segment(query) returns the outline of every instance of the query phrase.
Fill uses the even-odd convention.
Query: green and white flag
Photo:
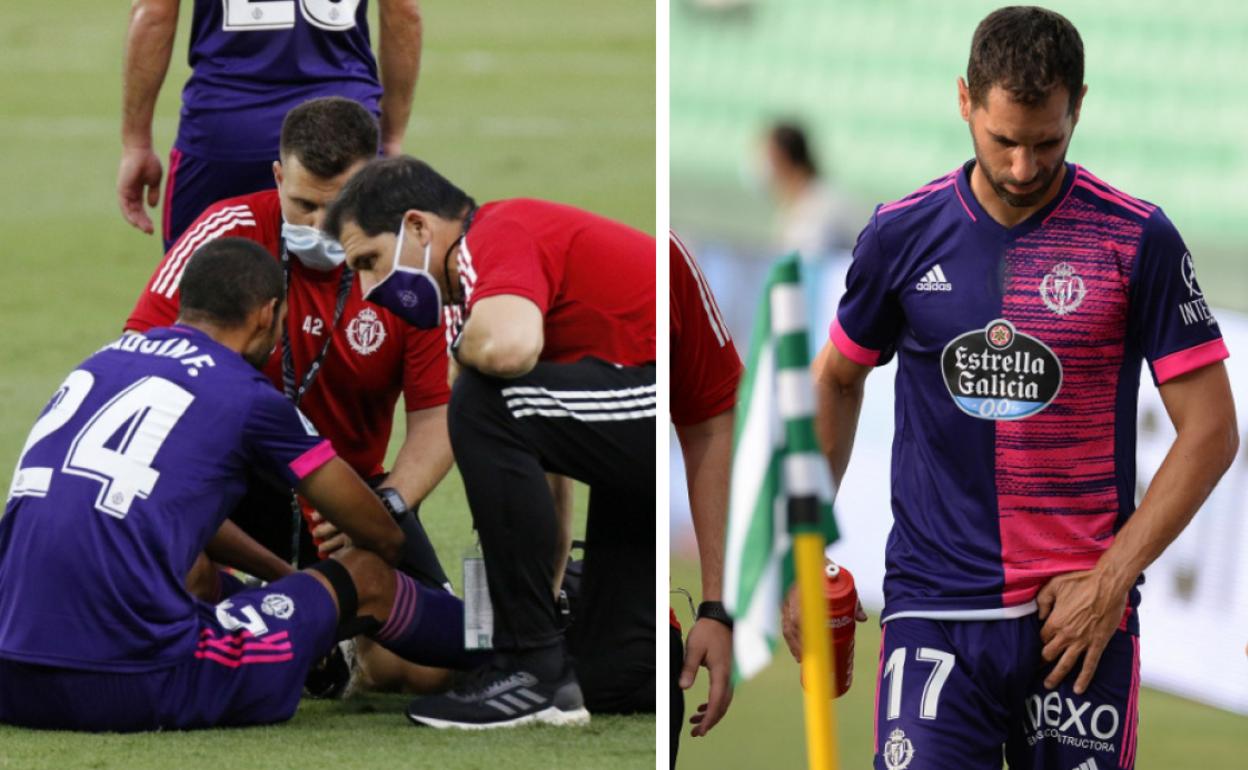
[[[810,375],[807,321],[799,258],[795,253],[778,261],[770,270],[761,303],[753,325],[750,349],[737,403],[725,564],[724,587],[728,610],[734,618],[734,680],[748,679],[768,664],[780,636],[780,605],[794,578],[791,519],[803,520],[823,531],[828,543],[837,539],[830,475],[817,443],[814,428],[814,390]]]

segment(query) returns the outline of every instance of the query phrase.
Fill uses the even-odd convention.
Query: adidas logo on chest
[[[949,292],[953,289],[952,284],[948,280],[939,264],[935,264],[916,285],[916,290],[922,292]]]

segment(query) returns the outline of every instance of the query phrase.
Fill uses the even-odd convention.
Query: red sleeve
[[[557,278],[549,275],[534,238],[518,223],[504,219],[500,221],[485,218],[465,241],[472,240],[467,249],[469,270],[473,271],[471,294],[466,303],[469,313],[476,302],[489,296],[514,295],[526,298],[535,303],[545,316],[554,300],[554,288],[559,282]]]
[[[669,245],[671,336],[671,420],[677,425],[696,425],[735,406],[742,366],[730,334],[708,285],[695,260],[673,234]]]
[[[424,331],[404,322],[404,361],[403,380],[405,408],[408,412],[443,405],[449,401],[450,391],[447,381],[449,360],[442,327]]]
[[[171,325],[178,315],[180,300],[179,285],[189,257],[203,244],[220,237],[239,236],[260,242],[261,238],[252,209],[247,204],[228,201],[210,206],[179,238],[164,257],[136,303],[125,325],[126,330],[142,332],[154,327]]]

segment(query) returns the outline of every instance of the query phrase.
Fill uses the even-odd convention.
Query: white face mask
[[[340,244],[316,228],[302,225],[293,225],[283,221],[281,233],[288,252],[292,254],[305,266],[311,269],[325,272],[332,271],[345,262],[345,251]]]

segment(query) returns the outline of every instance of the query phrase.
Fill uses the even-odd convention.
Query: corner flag
[[[797,529],[822,533],[828,543],[838,539],[832,512],[830,474],[816,441],[813,421],[814,392],[809,373],[808,334],[798,256],[791,255],[772,265],[754,322],[744,378],[740,389],[735,429],[724,582],[727,606],[734,619],[734,680],[749,678],[768,664],[780,636],[779,611],[783,597],[795,579],[790,512],[802,519]]]
[[[814,391],[809,372],[808,331],[798,255],[794,254],[779,260],[770,270],[752,332],[745,377],[740,389],[735,429],[724,582],[728,610],[734,618],[734,681],[747,679],[769,664],[779,637],[780,604],[792,584],[801,577],[804,676],[809,760],[812,768],[834,768],[835,756],[831,736],[831,666],[823,585],[823,546],[839,537],[832,513],[832,486],[826,462],[818,447],[814,427]]]

